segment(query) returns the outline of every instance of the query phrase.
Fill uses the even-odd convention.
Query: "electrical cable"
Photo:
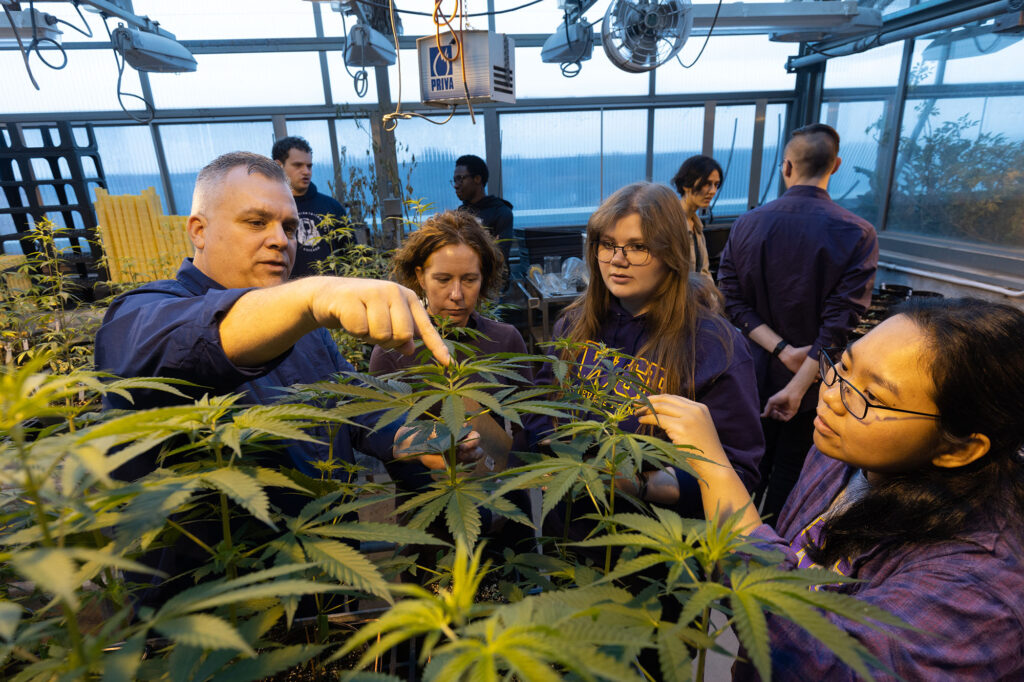
[[[366,95],[368,88],[368,75],[365,67],[361,67],[355,74],[352,73],[343,55],[342,60],[346,72],[353,80],[354,92],[360,99]],[[343,29],[346,47],[348,44],[348,39],[347,25],[344,11],[340,12],[343,25]]]
[[[34,0],[30,0],[29,5],[29,9],[33,39],[29,44],[27,51],[31,53],[34,50],[37,56],[42,63],[53,70],[61,70],[66,67],[68,60],[66,52],[61,44],[50,38],[38,38],[38,27],[36,21],[36,12],[34,8]],[[51,64],[42,54],[39,48],[40,44],[50,43],[59,50],[64,61],[59,65]],[[55,22],[61,21],[51,16]]]
[[[722,0],[718,0],[718,4],[715,13],[704,42],[699,52],[692,62],[688,65],[683,63],[677,52],[675,58],[683,68],[689,69],[695,65],[702,55],[716,26],[717,22],[722,5]]]
[[[37,91],[41,89],[33,74],[29,62],[29,53],[26,49],[19,34],[15,28],[15,22],[13,16],[8,8],[7,4],[2,4],[3,9],[9,24],[11,25],[12,32],[18,45],[19,51],[23,59],[26,70],[31,82]]]
[[[56,23],[64,24],[69,27],[88,38],[93,38],[93,32],[88,22],[82,13],[80,7],[80,2],[77,0],[72,0],[72,4],[86,28],[85,31],[71,23],[61,19],[57,18]]]
[[[574,78],[582,71],[582,58],[586,51],[587,47],[587,42],[585,39],[578,55],[573,59],[560,63],[559,67],[563,77],[568,78]],[[563,24],[568,47],[573,45],[569,34],[568,21],[568,10],[563,8]],[[581,16],[582,22],[587,30],[591,30],[591,25],[587,24],[586,20]]]
[[[383,116],[382,121],[385,130],[392,131],[396,128],[399,119],[407,120],[414,117],[422,119],[436,125],[445,125],[454,115],[456,106],[452,105],[448,117],[442,121],[435,121],[430,117],[414,112],[405,112],[401,111],[402,101],[402,88],[401,53],[396,30],[394,0],[389,0],[390,8],[390,21],[396,53],[396,62],[398,81],[396,104],[395,110]]]
[[[147,124],[151,122],[155,116],[155,108],[145,97],[131,93],[124,92],[122,89],[122,81],[125,64],[125,60],[124,56],[120,54],[107,23],[108,18],[105,14],[101,16],[109,39],[112,45],[114,45],[113,51],[116,63],[118,67],[118,77],[116,87],[116,91],[118,102],[123,111],[131,118],[137,122]],[[140,116],[126,107],[123,97],[130,97],[140,100],[146,106],[146,115]]]

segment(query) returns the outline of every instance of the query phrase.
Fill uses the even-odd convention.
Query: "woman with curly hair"
[[[494,298],[500,291],[505,271],[504,258],[494,239],[473,215],[459,211],[446,211],[428,218],[421,227],[410,235],[395,254],[392,267],[392,278],[421,296],[429,313],[446,320],[453,328],[449,334],[456,337],[461,329],[475,330],[460,340],[478,355],[501,353],[526,354],[525,342],[514,326],[481,316],[476,308],[482,300]],[[504,428],[487,415],[473,420],[474,429],[480,434],[485,455],[483,462],[484,469],[501,469],[511,443]],[[394,466],[393,478],[414,490],[429,480],[428,469],[439,468],[444,464],[439,457],[424,456],[421,461],[401,461]],[[415,355],[408,356],[376,346],[371,353],[370,371],[375,374],[385,374],[416,365],[423,361]],[[529,366],[520,370],[527,382],[532,378]]]

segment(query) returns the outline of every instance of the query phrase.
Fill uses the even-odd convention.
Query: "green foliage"
[[[247,406],[231,395],[140,411],[93,410],[103,394],[130,398],[132,389],[159,390],[184,401],[177,382],[160,379],[115,380],[97,372],[49,373],[50,357],[41,354],[0,373],[0,519],[3,523],[0,568],[8,586],[0,605],[0,676],[6,679],[257,680],[302,666],[319,667],[354,661],[344,679],[392,679],[362,671],[401,643],[415,647],[425,680],[622,680],[703,678],[706,651],[721,651],[722,632],[731,626],[764,679],[770,678],[769,618],[789,619],[820,640],[860,674],[869,678],[878,663],[826,613],[860,622],[899,626],[897,619],[861,601],[817,586],[848,582],[830,571],[780,571],[776,554],[764,551],[736,529],[740,517],[697,521],[625,496],[618,486],[644,469],[687,466],[700,453],[665,442],[652,433],[634,434],[619,423],[644,401],[621,396],[609,382],[651,391],[629,357],[599,348],[605,376],[581,379],[580,348],[562,346],[565,358],[509,354],[474,356],[469,336],[448,340],[456,359],[447,367],[425,363],[384,377],[353,373],[336,381],[292,388],[292,404]],[[354,426],[356,417],[371,417],[377,429],[401,424],[401,456],[437,456],[443,464],[428,487],[396,505],[404,525],[353,520],[358,511],[390,497],[386,489],[361,482],[354,466],[328,458],[315,478],[283,467],[282,441],[310,439]],[[577,544],[554,540],[542,554],[504,549],[499,565],[485,559],[481,510],[531,528],[533,521],[507,498],[513,490],[540,490],[543,515],[559,504],[589,506],[594,531]],[[521,453],[527,463],[513,470],[482,475],[458,458],[474,419],[494,418],[518,426],[528,414],[551,420],[554,430],[546,453]],[[192,545],[209,558],[203,567],[173,578],[182,589],[160,606],[132,611],[129,602],[138,586],[124,575],[152,573],[144,558],[148,551]],[[362,541],[448,552],[432,569],[432,586],[393,580],[417,559],[388,553],[371,557],[357,549]],[[329,616],[365,596],[387,605],[355,631],[333,627]],[[158,468],[129,484],[116,480],[115,470],[136,458],[153,456]],[[559,386],[532,386],[523,375],[528,363],[553,362]],[[318,612],[309,632],[298,629],[297,606],[304,597],[314,601]],[[298,512],[287,514],[276,501],[284,490],[303,499]],[[604,565],[592,565],[573,556],[581,548],[604,552]],[[657,651],[658,670],[642,670],[639,655],[643,649]],[[661,609],[669,599],[680,602],[680,616],[668,619]],[[213,521],[219,536],[193,532],[200,521]],[[723,615],[725,625],[713,625],[713,612]]]
[[[925,120],[924,130],[919,138],[903,137],[900,144],[900,169],[894,180],[889,225],[894,228],[994,244],[1024,246],[1024,142],[1008,140],[1004,134],[980,131],[979,121],[966,114],[933,126],[932,119],[940,116],[938,108],[926,101],[917,107],[917,114]]]
[[[33,245],[18,273],[30,284],[25,291],[9,288],[5,277],[0,284],[0,349],[6,364],[22,363],[36,356],[46,356],[51,371],[66,372],[91,365],[91,345],[94,332],[99,327],[100,316],[87,307],[81,307],[81,288],[70,275],[72,247],[60,245],[69,239],[72,230],[58,227],[47,218],[42,218],[24,236],[25,242]]]

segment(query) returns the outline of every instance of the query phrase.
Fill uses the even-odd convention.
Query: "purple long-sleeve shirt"
[[[695,399],[708,407],[724,450],[748,490],[755,489],[759,481],[759,462],[764,453],[764,440],[759,418],[760,413],[751,357],[740,335],[726,323],[721,330],[710,319],[699,319],[696,340],[694,391]],[[632,316],[613,298],[599,339],[595,340],[629,355],[637,356],[649,337],[645,315]],[[681,495],[675,510],[685,516],[703,518],[703,509],[697,480],[683,471],[676,471]],[[533,415],[524,420],[524,427],[530,434],[534,443],[553,428],[549,418]],[[555,384],[551,365],[545,363],[538,373],[536,383],[540,386]],[[563,316],[555,326],[554,338],[564,337],[568,328],[568,320]],[[635,416],[620,423],[622,429],[637,432],[642,428]],[[719,330],[731,335],[731,352],[727,352],[718,334]]]
[[[877,548],[861,556],[851,557],[849,575],[864,582],[824,588],[848,594],[891,612],[923,633],[882,626],[876,629],[829,614],[828,619],[861,642],[881,663],[905,680],[1024,680],[1024,550],[1019,532],[1014,532],[1004,521],[987,523],[979,518],[980,527],[959,540],[887,551]],[[776,530],[762,524],[751,534],[785,554],[784,566],[799,566],[804,533],[829,506],[846,485],[855,469],[812,448],[798,483],[780,515]],[[808,632],[780,617],[768,615],[774,679],[844,681],[860,678]],[[735,680],[758,679],[753,669],[739,664],[735,671]],[[876,679],[893,679],[886,675],[876,674]]]
[[[817,357],[820,348],[845,346],[850,332],[869,305],[878,261],[877,233],[868,222],[833,202],[826,191],[808,184],[790,187],[781,197],[741,216],[734,224],[722,254],[718,274],[718,286],[725,298],[727,315],[745,335],[764,323],[794,347],[811,346],[808,356]],[[794,374],[752,340],[749,344],[755,364],[762,403],[787,384]],[[812,409],[816,401],[815,391],[807,391],[800,410]]]

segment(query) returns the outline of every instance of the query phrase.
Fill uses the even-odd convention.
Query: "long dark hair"
[[[607,198],[588,220],[586,255],[588,266],[592,275],[587,291],[565,311],[570,324],[566,337],[577,342],[600,339],[602,327],[608,316],[611,295],[601,276],[597,255],[597,247],[603,232],[631,214],[639,215],[644,243],[666,264],[667,272],[664,280],[652,296],[645,318],[650,337],[637,354],[660,366],[665,373],[665,392],[693,397],[697,326],[701,318],[709,318],[718,328],[718,334],[728,355],[732,349],[728,323],[702,303],[701,292],[690,283],[690,251],[681,226],[687,224],[679,201],[667,186],[642,181],[624,187]]]
[[[1024,311],[1007,305],[974,299],[926,300],[913,302],[898,310],[918,326],[928,339],[929,358],[942,442],[952,445],[965,442],[973,434],[983,434],[991,440],[990,451],[970,464],[956,468],[942,468],[930,465],[918,470],[889,477],[846,510],[825,522],[819,545],[808,547],[808,554],[818,565],[827,566],[842,558],[854,557],[880,545],[888,549],[957,539],[977,526],[1008,523],[1018,532],[1024,531],[1024,328]]]

